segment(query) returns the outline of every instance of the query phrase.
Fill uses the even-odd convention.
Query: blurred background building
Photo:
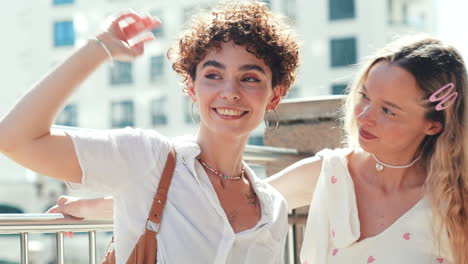
[[[126,8],[148,12],[160,18],[163,22],[162,26],[154,31],[157,39],[145,46],[145,55],[132,62],[116,62],[114,68],[105,63],[85,82],[66,104],[57,119],[56,124],[61,125],[105,129],[129,126],[155,129],[168,136],[196,133],[197,125],[192,122],[190,115],[191,100],[182,92],[181,81],[172,70],[166,55],[167,50],[188,21],[191,14],[198,9],[212,6],[216,1],[182,0],[161,0],[157,1],[139,0],[43,0],[39,1],[17,0],[8,3],[8,10],[0,17],[3,33],[1,45],[3,61],[0,65],[2,88],[0,94],[0,113],[4,114],[21,95],[48,71],[52,69],[99,31],[106,17]],[[299,77],[287,98],[300,98],[345,93],[345,88],[352,80],[356,65],[362,57],[367,56],[398,35],[422,32],[437,34],[440,23],[440,13],[435,12],[443,0],[271,0],[265,2],[275,11],[286,15],[302,41],[302,61]],[[42,212],[56,202],[57,196],[68,192],[62,183],[36,175],[13,163],[0,154],[0,213]],[[263,145],[264,125],[255,130],[249,141],[250,145]],[[2,259],[16,261],[20,258],[12,259],[2,247],[0,251],[0,264]],[[48,263],[45,256],[42,261],[36,263]],[[0,235],[0,244],[4,238]]]

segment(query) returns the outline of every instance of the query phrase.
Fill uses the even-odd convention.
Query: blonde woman
[[[143,53],[143,41],[131,46],[131,38],[158,25],[159,21],[142,14],[127,12],[114,19],[110,27],[79,49],[61,65],[45,77],[24,96],[0,122],[0,151],[19,163],[42,174],[70,182],[73,187],[113,194],[114,202],[114,228],[116,263],[125,263],[137,241],[144,231],[146,222],[168,153],[173,147],[176,152],[176,166],[170,186],[160,229],[157,235],[157,263],[283,263],[284,245],[288,229],[286,204],[282,196],[268,184],[258,179],[241,158],[250,133],[263,121],[265,112],[274,110],[295,79],[298,62],[298,45],[289,27],[263,3],[256,2],[224,3],[199,16],[179,38],[168,53],[174,69],[183,78],[185,90],[200,113],[200,127],[197,135],[192,137],[167,138],[156,131],[130,128],[107,131],[80,131],[64,132],[50,129],[56,114],[75,89],[98,67],[109,57],[121,60],[131,60]],[[125,26],[121,20],[134,20]]]
[[[301,257],[302,263],[337,263],[371,263],[380,264],[401,263],[468,264],[468,235],[467,108],[467,71],[461,56],[455,49],[429,37],[419,36],[400,39],[388,45],[365,63],[352,86],[344,110],[348,149],[322,150],[315,157],[304,160],[273,177],[270,182],[286,197],[290,209],[310,204],[310,208]]]

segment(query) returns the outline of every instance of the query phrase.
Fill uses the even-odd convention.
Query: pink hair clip
[[[456,99],[459,93],[455,92],[451,92],[454,90],[455,86],[453,83],[449,83],[439,89],[430,96],[429,99],[430,102],[434,102],[441,101],[436,105],[435,110],[439,111],[443,110],[449,107]],[[443,92],[445,92],[442,96],[438,97],[436,96]],[[449,102],[447,101],[452,100]]]

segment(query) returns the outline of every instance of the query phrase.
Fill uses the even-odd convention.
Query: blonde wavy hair
[[[377,62],[385,61],[398,66],[411,73],[417,81],[422,97],[421,103],[426,109],[425,117],[429,120],[440,122],[443,126],[442,131],[435,135],[426,137],[421,143],[418,150],[421,154],[427,170],[427,177],[425,183],[425,192],[430,197],[433,214],[433,222],[437,223],[433,231],[435,237],[440,244],[442,234],[442,230],[446,230],[450,243],[450,248],[456,264],[468,264],[468,173],[467,168],[468,150],[467,93],[468,85],[466,68],[463,59],[456,49],[426,35],[418,35],[405,37],[395,40],[371,57],[365,60],[361,69],[349,90],[349,94],[343,108],[344,118],[343,122],[346,136],[345,143],[352,148],[358,146],[357,121],[354,115],[354,108],[359,99],[359,92],[370,70]],[[436,91],[448,83],[454,83],[458,98],[446,110],[438,111],[434,108],[438,102],[431,102],[427,99]]]
[[[194,81],[196,77],[196,67],[211,49],[219,49],[222,43],[232,41],[239,46],[245,46],[247,51],[262,59],[272,72],[272,87],[282,86],[282,96],[286,95],[290,87],[294,83],[297,74],[296,70],[299,64],[299,43],[293,31],[287,21],[286,17],[274,13],[267,7],[266,3],[255,1],[240,2],[236,1],[223,1],[209,12],[201,10],[193,16],[188,28],[183,32],[177,41],[173,43],[167,54],[168,59],[173,63],[172,68],[182,77],[185,84],[190,76]]]

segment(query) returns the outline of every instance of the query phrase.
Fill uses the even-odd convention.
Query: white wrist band
[[[100,40],[98,38],[94,37],[95,38],[90,38],[95,41],[104,49],[108,56],[110,60],[110,65],[113,66],[114,66],[114,59],[110,51],[106,45]]]

